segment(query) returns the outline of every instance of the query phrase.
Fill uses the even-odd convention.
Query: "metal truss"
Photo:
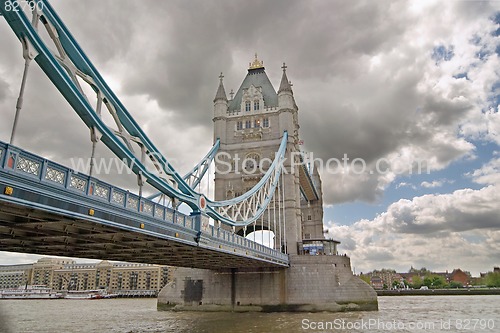
[[[287,132],[285,131],[279,148],[275,158],[268,171],[252,189],[242,195],[232,199],[221,201],[208,203],[208,210],[215,213],[220,216],[219,220],[233,226],[246,226],[258,220],[267,208],[272,199],[278,185],[280,177],[283,171],[283,163],[285,158],[286,146],[288,138]]]
[[[211,149],[207,154],[193,169],[183,176],[184,181],[194,190],[199,184],[205,175],[209,168],[209,167],[216,155],[220,146],[220,141],[218,138],[215,143]],[[163,196],[163,193],[159,192],[147,197],[148,199],[152,200]]]
[[[183,177],[184,181],[186,181],[193,190],[201,181],[208,170],[210,165],[215,157],[217,153],[220,146],[220,141],[221,140],[217,139],[211,150],[207,154],[196,166]]]
[[[207,200],[204,195],[195,191],[191,185],[200,181],[209,163],[200,163],[192,171],[186,179],[179,174],[149,139],[98,72],[47,0],[39,0],[32,13],[34,18],[30,22],[23,10],[14,11],[6,9],[7,0],[0,0],[0,12],[22,43],[27,58],[33,58],[91,131],[91,139],[94,144],[100,140],[119,158],[124,161],[137,176],[140,187],[146,181],[164,195],[187,204],[194,211],[204,212],[217,221],[233,226],[244,226],[256,221],[263,213],[271,199],[282,169],[281,162],[286,147],[287,135],[285,131],[280,149],[272,166],[253,189],[239,197],[227,201],[217,202]],[[52,52],[38,33],[40,21],[55,45],[56,52]],[[82,83],[88,84],[95,93],[96,107],[92,106],[82,87]],[[103,105],[111,116],[114,124],[108,125],[102,117]],[[154,165],[154,172],[148,165]]]

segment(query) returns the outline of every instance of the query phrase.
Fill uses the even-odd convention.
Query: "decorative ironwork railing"
[[[140,214],[161,223],[172,223],[197,232],[201,231],[205,236],[261,254],[273,257],[284,262],[288,262],[288,255],[252,241],[227,230],[208,224],[208,217],[204,216],[202,218],[206,219],[204,226],[200,229],[195,222],[195,216],[190,216],[162,205],[151,200],[136,195],[125,190],[101,181],[93,177],[76,172],[71,169],[23,150],[17,147],[0,142],[0,173],[9,174],[32,180],[36,183],[41,183],[74,194],[97,200],[113,207],[120,207]]]

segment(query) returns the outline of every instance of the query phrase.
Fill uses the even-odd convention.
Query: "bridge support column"
[[[210,270],[183,268],[177,268],[172,281],[163,288],[158,297],[158,309],[180,311],[184,310],[195,311],[260,311],[267,312],[290,311],[305,312],[328,311],[333,312],[351,310],[377,310],[378,306],[376,292],[367,284],[352,274],[349,257],[341,256],[306,256],[292,255],[290,268],[269,268]]]

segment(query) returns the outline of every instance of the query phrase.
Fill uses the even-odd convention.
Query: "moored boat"
[[[28,285],[26,286],[21,286],[16,289],[8,289],[0,290],[0,299],[58,299],[63,297],[62,293],[56,292],[44,285]]]
[[[98,290],[86,290],[68,291],[66,295],[63,297],[66,299],[99,299],[106,298],[106,294],[107,295],[105,290],[100,289]]]

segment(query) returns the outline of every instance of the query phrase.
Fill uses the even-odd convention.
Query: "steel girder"
[[[174,168],[155,146],[136,122],[93,65],[47,0],[39,0],[40,6],[35,6],[31,23],[22,10],[6,10],[6,0],[0,0],[0,12],[22,43],[26,54],[30,54],[78,115],[91,130],[94,140],[98,138],[119,158],[126,162],[133,172],[164,194],[186,203],[195,211],[205,211],[211,218],[232,226],[243,226],[253,223],[262,215],[270,201],[278,182],[288,134],[284,133],[280,149],[271,167],[256,186],[242,196],[229,200],[218,202],[207,200],[203,194],[196,192]],[[57,50],[58,54],[53,53],[38,33],[38,22],[44,25]],[[97,100],[96,109],[91,105],[80,84],[79,79],[87,83],[96,94]],[[118,130],[114,130],[106,125],[101,116],[101,112],[103,103],[111,115]],[[156,173],[149,171],[146,164],[146,156],[150,159],[156,169]],[[236,215],[246,220],[233,220],[230,211],[240,212]],[[134,151],[134,145],[139,147],[140,152]],[[206,207],[201,203],[206,202]]]

